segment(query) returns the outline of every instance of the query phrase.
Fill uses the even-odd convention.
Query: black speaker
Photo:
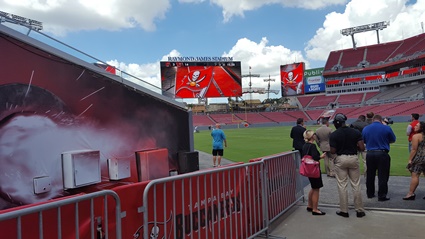
[[[178,153],[178,158],[179,174],[180,174],[197,171],[199,170],[199,153],[195,151],[196,152],[184,152],[182,151]]]

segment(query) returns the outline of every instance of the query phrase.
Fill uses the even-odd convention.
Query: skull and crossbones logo
[[[158,226],[153,226],[151,230],[150,237],[150,239],[157,239],[159,238],[159,234],[160,230]]]
[[[201,77],[203,78],[197,79],[200,77],[201,73],[201,72],[197,70],[198,71],[194,71],[192,75],[192,80],[189,75],[187,84],[188,85],[192,87],[200,87],[199,83],[203,80],[204,80],[206,76]]]

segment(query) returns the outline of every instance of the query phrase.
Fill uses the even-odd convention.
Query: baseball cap
[[[340,113],[339,113],[334,117],[334,121],[341,123],[345,122],[347,119],[347,118],[344,114]]]

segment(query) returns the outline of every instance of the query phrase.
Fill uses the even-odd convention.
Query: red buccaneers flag
[[[196,98],[201,96],[201,92],[205,93],[207,91],[211,81],[213,77],[213,67],[195,66],[190,67],[184,67],[178,68],[176,76],[175,89],[175,96],[179,98]]]
[[[223,66],[192,66],[190,67],[178,67],[175,79],[175,97],[180,98],[197,98],[220,97],[229,97],[240,96],[242,95],[241,80],[239,76],[233,72],[231,68]]]
[[[293,64],[283,65],[279,68],[281,68],[281,82],[282,96],[298,95],[303,94],[304,94],[304,85],[303,81],[304,69],[304,63],[295,63]]]

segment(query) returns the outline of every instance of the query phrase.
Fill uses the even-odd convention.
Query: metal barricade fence
[[[93,239],[98,238],[102,238],[109,239],[110,225],[114,224],[115,237],[110,237],[121,239],[121,205],[119,197],[114,191],[107,190],[76,196],[47,203],[29,207],[0,214],[0,220],[2,227],[8,227],[8,230],[2,230],[1,238],[15,238],[19,239],[24,238],[37,238],[41,239],[48,238],[89,238]],[[108,216],[108,197],[112,197],[115,202],[115,216],[114,223]],[[38,237],[32,233],[38,230]],[[73,214],[75,218],[68,218]],[[37,223],[38,229],[34,228]],[[27,229],[32,227],[32,231]]]
[[[248,163],[237,163],[224,167],[201,171],[139,183],[126,185],[116,188],[83,195],[74,195],[67,198],[60,198],[47,203],[25,207],[16,210],[6,211],[0,214],[0,228],[2,232],[1,238],[37,238],[41,239],[60,238],[122,238],[124,234],[136,238],[194,238],[210,239],[223,238],[253,238],[264,234],[268,237],[269,225],[304,197],[302,182],[299,172],[300,156],[299,151],[294,151],[252,160]],[[124,230],[121,224],[124,218],[126,222]],[[126,204],[123,212],[121,201]],[[107,200],[111,197],[115,200]],[[139,201],[139,205],[133,203]],[[136,233],[131,234],[136,229]]]
[[[143,238],[214,238],[253,238],[263,233],[268,234],[269,224],[276,219],[296,203],[303,198],[303,189],[301,185],[301,178],[298,172],[300,156],[298,150],[251,161],[250,163],[229,166],[165,178],[153,180],[146,186],[143,196],[143,205],[140,211],[143,213]]]
[[[288,152],[274,155],[263,158],[260,160],[264,163],[265,177],[265,182],[264,186],[266,187],[266,198],[268,198],[268,208],[269,222],[271,223],[277,219],[294,205],[301,200],[304,200],[304,191],[302,181],[302,177],[299,173],[300,159],[300,155],[299,151]]]

